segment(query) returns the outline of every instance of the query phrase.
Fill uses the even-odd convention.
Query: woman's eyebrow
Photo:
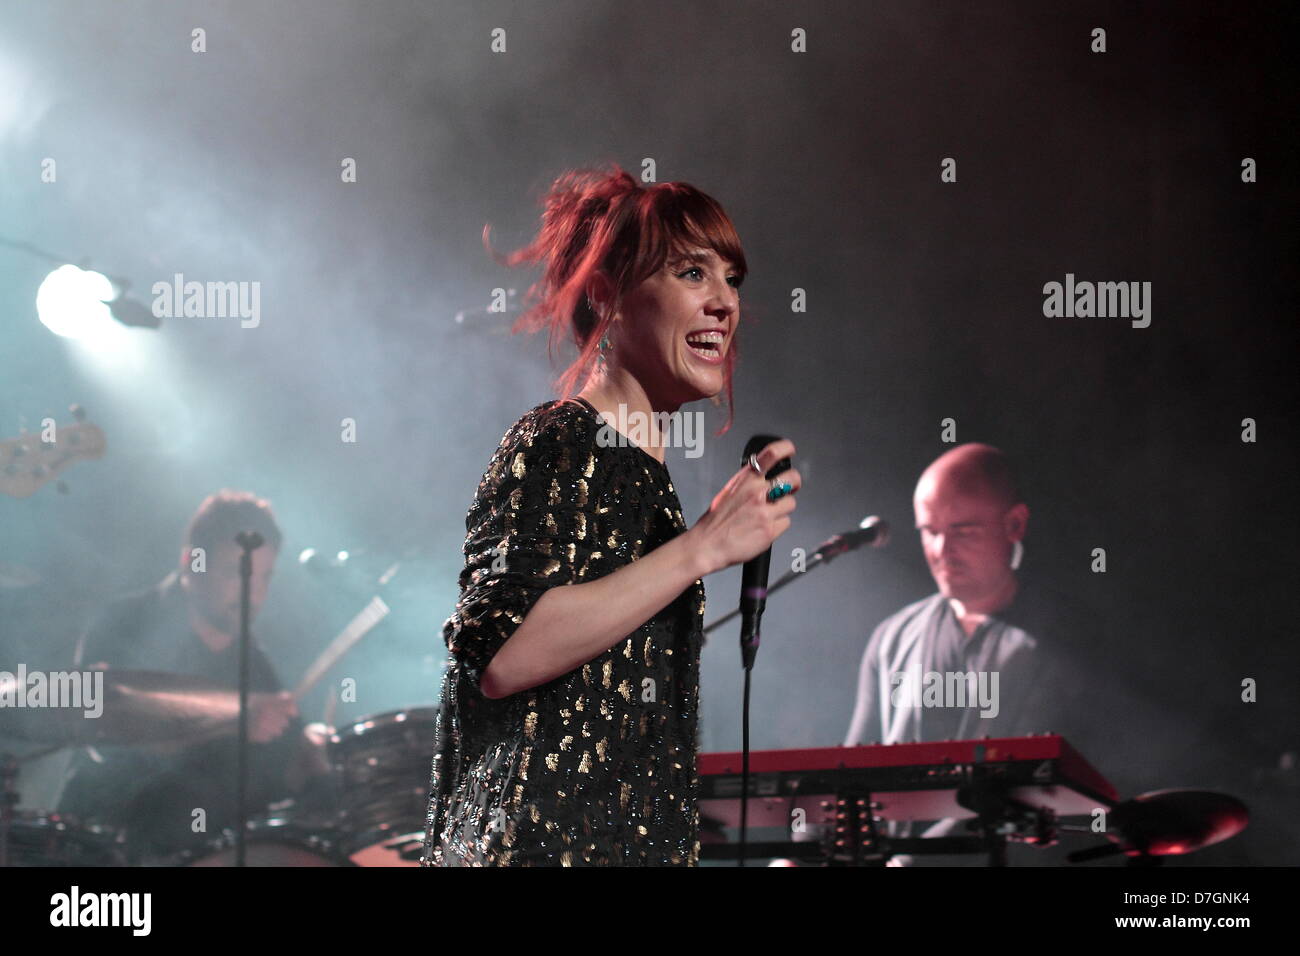
[[[706,264],[716,261],[723,262],[714,250],[692,250],[685,252],[677,253],[670,259],[675,263],[697,263]],[[731,266],[731,263],[725,263],[726,265]]]

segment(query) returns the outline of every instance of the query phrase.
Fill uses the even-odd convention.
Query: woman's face
[[[717,395],[724,388],[724,358],[732,343],[739,310],[739,274],[712,249],[701,248],[670,254],[663,268],[636,287],[624,300],[620,317],[609,333],[620,364],[634,374],[656,404],[674,406]]]

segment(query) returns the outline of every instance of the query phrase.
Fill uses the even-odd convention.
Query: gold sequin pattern
[[[574,403],[550,402],[530,410],[506,433],[482,478],[466,518],[465,562],[456,609],[442,627],[449,654],[438,719],[422,865],[456,866],[517,865],[696,865],[699,855],[696,760],[698,745],[698,673],[704,606],[704,585],[697,580],[658,614],[595,659],[546,684],[495,701],[481,695],[477,682],[493,656],[548,588],[600,578],[645,555],[687,528],[667,468],[633,445],[603,447],[595,440],[601,424],[590,409]]]

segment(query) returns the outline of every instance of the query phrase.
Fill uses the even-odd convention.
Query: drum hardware
[[[1005,865],[1008,842],[1050,847],[1062,833],[1092,832],[1089,827],[1062,824],[1059,818],[1107,812],[1109,843],[1068,855],[1073,863],[1124,853],[1134,865],[1156,862],[1163,856],[1185,854],[1232,837],[1246,826],[1249,814],[1244,804],[1230,795],[1194,790],[1164,790],[1121,801],[1112,786],[1059,735],[754,752],[748,792],[749,816],[762,835],[747,848],[751,856],[788,858],[833,865],[882,865],[897,854],[986,853],[993,865]],[[728,860],[736,858],[735,836],[741,817],[741,753],[702,754],[699,760],[701,827],[701,859]],[[894,838],[880,833],[879,820],[925,821],[963,817],[972,835]],[[801,834],[791,823],[798,818],[812,822]]]
[[[16,812],[10,824],[7,853],[8,866],[45,867],[121,867],[130,864],[129,848],[121,830],[82,822],[75,818],[54,813],[34,810]]]
[[[250,821],[245,832],[243,865],[255,867],[345,867],[354,865],[341,850],[336,833],[327,825],[286,815]],[[171,859],[172,865],[188,867],[231,867],[239,865],[236,834],[233,828],[227,828],[218,836],[204,842],[202,846],[183,851]]]
[[[4,732],[17,738],[54,744],[54,748],[103,744],[172,746],[197,743],[235,733],[240,729],[240,694],[224,685],[193,675],[111,668],[103,670],[102,710],[98,718],[89,719],[79,710],[56,708],[30,711],[16,708],[0,709]],[[295,701],[307,693],[328,671],[390,612],[383,600],[375,596],[318,657],[292,692]],[[3,797],[0,801],[0,865],[4,865],[17,796],[12,790],[12,776],[6,763]],[[247,829],[235,826],[236,841]],[[391,840],[394,834],[385,831],[384,837]],[[237,819],[245,820],[242,807]]]
[[[42,749],[19,758],[11,754],[0,755],[0,867],[15,866],[120,866],[129,863],[122,830],[86,823],[72,817],[42,810],[17,810],[20,796],[16,783],[21,763],[35,760],[62,749],[61,744]]]
[[[1105,834],[1109,843],[1071,853],[1068,858],[1073,863],[1121,854],[1128,855],[1130,865],[1157,865],[1163,857],[1187,854],[1230,838],[1243,830],[1249,822],[1249,811],[1245,804],[1233,796],[1216,792],[1187,789],[1166,789],[1147,793],[1114,805],[1109,809]]]
[[[418,707],[364,717],[348,726],[336,729],[329,740],[329,757],[340,796],[339,828],[343,847],[351,860],[361,866],[396,866],[417,865],[423,841],[437,708]]]
[[[62,748],[53,746],[18,759],[11,754],[0,755],[0,867],[17,866],[124,866],[129,862],[122,832],[116,829],[87,824],[73,818],[43,811],[18,811],[17,806],[20,798],[16,784],[21,762],[35,759]]]

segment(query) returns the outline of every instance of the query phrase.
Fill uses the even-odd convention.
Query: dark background
[[[1099,768],[1143,787],[1208,786],[1241,794],[1258,809],[1252,831],[1189,862],[1297,862],[1296,780],[1268,770],[1300,748],[1295,635],[1296,96],[1284,73],[1295,17],[1269,5],[1164,3],[382,3],[60,3],[5,4],[0,52],[0,235],[133,280],[139,296],[170,277],[261,282],[262,325],[244,330],[236,319],[171,319],[158,331],[130,330],[113,356],[52,336],[35,318],[34,295],[49,266],[23,251],[0,246],[0,430],[6,437],[80,402],[109,437],[107,458],[68,471],[69,492],[0,499],[0,560],[41,577],[38,586],[0,589],[1,666],[65,667],[78,631],[113,595],[153,583],[174,564],[181,528],[201,498],[222,486],[249,488],[272,500],[287,537],[261,631],[286,684],[371,596],[363,577],[405,556],[388,621],[330,678],[356,677],[360,694],[341,719],[435,701],[443,649],[438,628],[454,604],[466,506],[499,436],[524,410],[551,397],[544,339],[505,335],[513,316],[453,315],[484,308],[497,285],[523,290],[533,276],[497,268],[480,247],[484,222],[506,250],[531,238],[545,186],[565,168],[609,161],[695,184],[721,201],[736,221],[750,262],[734,428],[693,461],[672,450],[668,461],[690,522],[733,471],[749,433],[772,430],[795,439],[805,483],[795,524],[776,549],[811,548],[874,512],[896,527],[889,550],[848,556],[772,599],[754,683],[755,748],[831,745],[844,738],[865,638],[882,617],[933,590],[911,523],[910,494],[920,470],[943,450],[940,420],[955,418],[958,441],[993,442],[1016,459],[1032,515],[1024,564],[1110,617],[1094,661],[1140,691],[1141,708],[1111,715],[1117,742],[1148,756],[1122,767],[1089,753]],[[1043,285],[1070,272],[1080,280],[1152,282],[1153,322],[1042,316]],[[733,626],[711,639],[704,656],[704,748],[739,749],[740,678]],[[303,547],[353,551],[357,576],[313,577],[294,563]],[[734,606],[738,571],[708,579],[709,620]],[[33,765],[24,801],[36,806],[57,768]],[[357,158],[359,182],[339,183],[341,158]],[[341,418],[358,420],[358,443],[339,442]],[[39,182],[42,158],[58,160],[58,183]],[[1089,572],[1092,548],[1106,548],[1108,573]],[[189,52],[193,27],[207,29],[207,54]],[[958,182],[939,182],[942,158],[958,160]],[[1258,703],[1239,701],[1244,677],[1259,681]],[[807,30],[809,53],[789,52],[794,27]],[[1090,53],[1091,29],[1106,28],[1108,52]],[[507,53],[488,51],[492,28],[507,30]],[[808,312],[789,312],[791,289],[807,290]],[[1245,156],[1258,161],[1258,183],[1240,181]],[[1245,417],[1258,421],[1257,443],[1239,440]],[[724,417],[703,402],[712,429]]]

